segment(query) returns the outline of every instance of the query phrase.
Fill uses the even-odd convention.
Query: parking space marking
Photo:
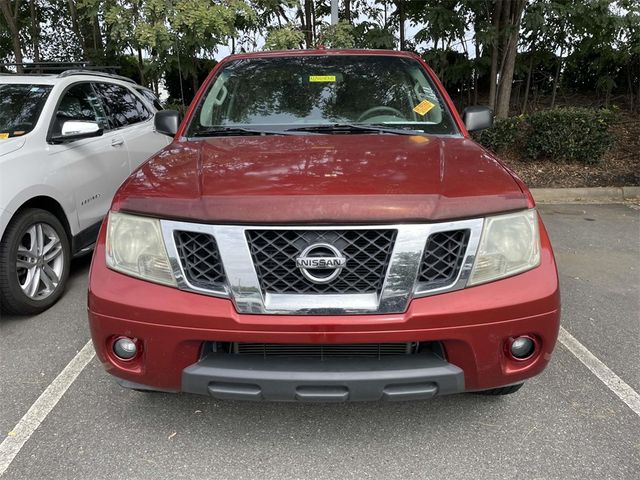
[[[3,475],[23,446],[37,429],[82,371],[94,357],[95,353],[90,339],[84,346],[45,390],[34,403],[0,445],[0,477]]]
[[[631,387],[619,377],[574,337],[562,327],[560,328],[558,340],[593,373],[636,414],[640,417],[640,395]]]

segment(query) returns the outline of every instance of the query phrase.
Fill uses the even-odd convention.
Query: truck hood
[[[461,138],[374,134],[335,135],[256,136],[220,137],[203,140],[174,142],[143,164],[120,189],[114,200],[113,209],[142,213],[165,218],[189,219],[193,221],[242,224],[333,223],[365,223],[414,222],[464,218],[527,208],[527,197],[509,171],[496,159],[470,139]]]

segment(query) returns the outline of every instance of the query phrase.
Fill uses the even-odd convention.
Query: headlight
[[[476,285],[520,273],[538,266],[540,262],[540,243],[536,210],[532,209],[526,211],[486,218],[480,242],[468,285]]]
[[[169,261],[163,240],[159,220],[155,219],[113,212],[109,213],[106,242],[106,262],[109,267],[117,271],[154,282],[175,286],[176,282],[172,274]]]

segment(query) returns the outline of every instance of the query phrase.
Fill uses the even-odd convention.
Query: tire
[[[16,214],[9,224],[0,243],[0,309],[6,314],[32,315],[42,312],[50,307],[60,298],[66,286],[70,268],[70,246],[66,231],[59,220],[51,213],[43,209],[29,208]]]
[[[516,392],[521,389],[524,383],[513,385],[492,389],[477,392],[478,394],[490,396],[499,396],[511,394]]]

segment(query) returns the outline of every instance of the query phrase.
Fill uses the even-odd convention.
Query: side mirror
[[[493,123],[493,111],[487,107],[479,106],[472,106],[464,109],[462,116],[466,129],[470,132],[486,129],[491,127]]]
[[[62,124],[61,133],[52,137],[52,141],[55,143],[63,143],[93,137],[101,136],[103,132],[98,123],[93,121],[67,120]]]
[[[156,112],[154,122],[155,128],[157,132],[172,137],[174,137],[178,130],[181,121],[181,117],[180,113],[174,110],[164,110]]]

